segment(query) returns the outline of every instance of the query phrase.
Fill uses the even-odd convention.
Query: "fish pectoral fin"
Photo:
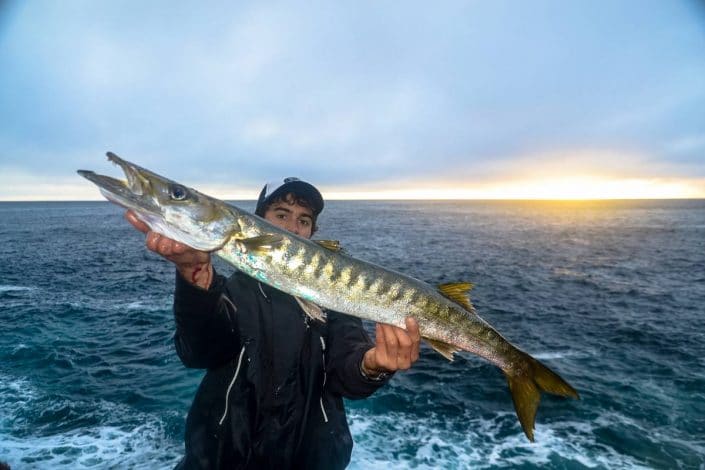
[[[343,250],[338,240],[314,240],[315,243],[331,251],[336,252],[340,252]]]
[[[470,300],[468,293],[472,288],[474,284],[467,282],[461,282],[457,283],[448,283],[439,285],[438,290],[442,295],[459,304],[467,310],[473,311],[473,307]]]
[[[461,349],[451,344],[438,340],[423,337],[424,340],[436,351],[452,362],[454,358],[453,359],[453,354],[457,352],[461,351]]]
[[[246,252],[257,252],[262,253],[267,252],[273,249],[283,242],[283,236],[274,234],[266,234],[258,236],[239,240],[238,241],[244,248]]]
[[[327,317],[326,314],[321,307],[314,303],[306,300],[296,296],[294,297],[306,315],[313,319],[318,321],[325,322]]]

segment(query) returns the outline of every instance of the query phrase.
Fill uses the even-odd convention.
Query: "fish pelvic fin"
[[[431,339],[426,337],[422,338],[437,352],[442,355],[447,359],[452,362],[454,358],[453,354],[461,350],[461,349],[451,344],[438,340]]]
[[[259,236],[238,240],[245,252],[254,252],[260,254],[266,253],[280,245],[283,241],[283,237],[281,235],[271,234],[265,234]]]
[[[541,363],[527,354],[523,353],[526,360],[518,374],[505,371],[516,412],[524,433],[530,441],[534,443],[534,435],[535,419],[542,391],[561,396],[579,399],[579,393],[557,374]]]
[[[325,311],[318,305],[310,301],[295,296],[294,297],[306,315],[313,319],[318,321],[325,322],[327,318]]]
[[[329,250],[337,253],[343,251],[343,249],[338,240],[314,240],[314,244],[315,243]]]
[[[439,292],[444,296],[457,303],[467,310],[474,311],[468,294],[474,284],[467,282],[459,282],[457,283],[447,283],[439,285],[438,288]]]

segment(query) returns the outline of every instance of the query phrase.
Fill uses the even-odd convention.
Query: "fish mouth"
[[[125,175],[125,181],[105,175],[98,174],[89,170],[78,170],[77,173],[98,186],[102,194],[110,201],[129,209],[159,213],[159,207],[152,202],[153,190],[149,176],[153,174],[147,170],[120,158],[112,152],[106,152],[108,160],[120,167]]]

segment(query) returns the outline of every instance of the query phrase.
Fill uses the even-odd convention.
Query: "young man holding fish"
[[[385,324],[377,324],[375,344],[371,342],[359,319],[331,311],[325,312],[325,321],[312,320],[309,315],[313,306],[238,272],[228,279],[215,272],[209,253],[196,250],[151,231],[129,210],[125,218],[145,234],[147,247],[175,264],[177,270],[174,306],[176,325],[175,341],[178,354],[186,366],[208,369],[189,413],[186,432],[186,455],[177,468],[344,468],[350,460],[352,445],[342,398],[358,399],[369,396],[387,381],[391,372],[408,369],[418,358],[420,337],[416,321],[407,318],[406,330]],[[317,218],[324,206],[320,192],[310,184],[294,178],[266,184],[259,196],[256,213],[274,225],[307,239],[315,233]]]

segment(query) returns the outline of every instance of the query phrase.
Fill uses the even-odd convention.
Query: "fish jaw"
[[[108,159],[122,169],[127,179],[122,180],[84,170],[78,170],[78,174],[97,185],[103,195],[110,201],[133,211],[151,230],[196,249],[204,251],[213,251],[222,247],[239,229],[227,204],[150,171],[120,158],[112,152],[107,152]]]

